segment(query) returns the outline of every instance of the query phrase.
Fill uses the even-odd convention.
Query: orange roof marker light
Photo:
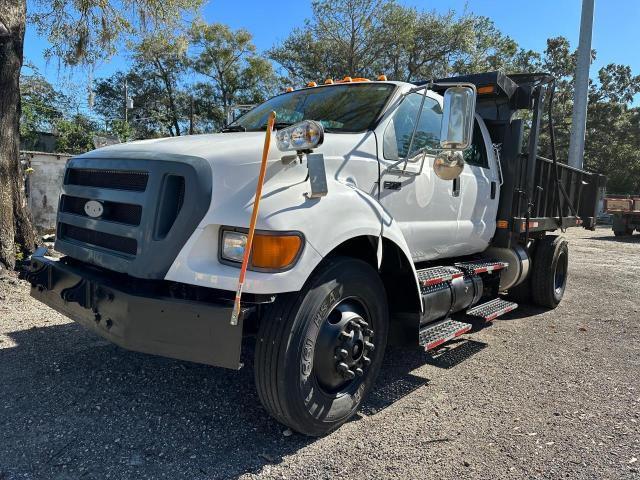
[[[485,85],[487,86],[482,86],[477,88],[477,94],[479,95],[494,94],[496,86],[494,85]]]
[[[352,78],[352,82],[370,82],[370,79],[361,77],[355,77],[357,78]]]
[[[327,85],[334,84],[334,80],[329,78],[324,81],[324,84]]]
[[[378,82],[379,81],[387,81],[387,76],[383,74],[382,74],[377,77]]]
[[[294,88],[292,87],[287,87],[285,91],[287,93],[294,91]]]
[[[342,83],[348,83],[352,82],[352,78],[349,76],[345,76],[342,81],[339,82]]]
[[[307,87],[317,87],[317,83],[315,81],[311,81],[306,84]]]

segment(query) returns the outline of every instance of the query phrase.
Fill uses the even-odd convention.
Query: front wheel
[[[306,283],[302,291],[280,295],[261,320],[257,340],[255,359],[255,381],[259,397],[264,407],[275,419],[301,433],[313,436],[323,435],[339,427],[353,415],[373,385],[380,369],[385,348],[388,328],[388,311],[385,289],[377,272],[367,262],[347,257],[335,257],[324,262]]]

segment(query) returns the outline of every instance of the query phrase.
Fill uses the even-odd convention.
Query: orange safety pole
[[[266,170],[268,154],[270,147],[272,131],[275,123],[276,114],[273,110],[270,114],[267,125],[264,144],[260,171],[257,184],[254,203],[243,258],[231,319],[231,325],[237,325],[240,312],[240,303],[242,291],[252,247],[259,207]]]

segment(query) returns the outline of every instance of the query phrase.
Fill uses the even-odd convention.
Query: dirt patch
[[[640,236],[617,239],[608,228],[592,232],[575,229],[568,233],[570,244],[570,279],[565,298],[557,310],[545,312],[524,306],[486,329],[448,346],[434,356],[411,350],[389,350],[377,388],[358,417],[328,437],[315,440],[296,435],[283,436],[284,428],[268,417],[259,404],[253,385],[250,344],[245,353],[247,365],[240,373],[124,351],[104,341],[29,297],[27,285],[11,273],[0,272],[0,479],[138,478],[205,479],[244,477],[285,478],[487,478],[640,478]]]

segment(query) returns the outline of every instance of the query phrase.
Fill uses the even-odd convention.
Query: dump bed
[[[495,246],[509,247],[512,241],[522,241],[523,237],[561,228],[580,226],[590,229],[595,228],[599,199],[605,184],[605,176],[568,166],[557,159],[541,157],[538,152],[540,133],[544,128],[548,129],[551,141],[552,151],[555,151],[551,118],[544,119],[545,109],[552,102],[555,78],[545,73],[506,75],[498,71],[480,74],[454,77],[436,80],[443,83],[462,82],[475,84],[478,92],[476,110],[486,123],[495,149],[499,154],[502,173],[502,183],[497,222],[498,228],[493,242]],[[526,110],[531,113],[515,114],[518,110]]]
[[[623,196],[615,196],[609,195],[604,200],[604,208],[607,213],[640,213],[640,196],[635,197]]]

